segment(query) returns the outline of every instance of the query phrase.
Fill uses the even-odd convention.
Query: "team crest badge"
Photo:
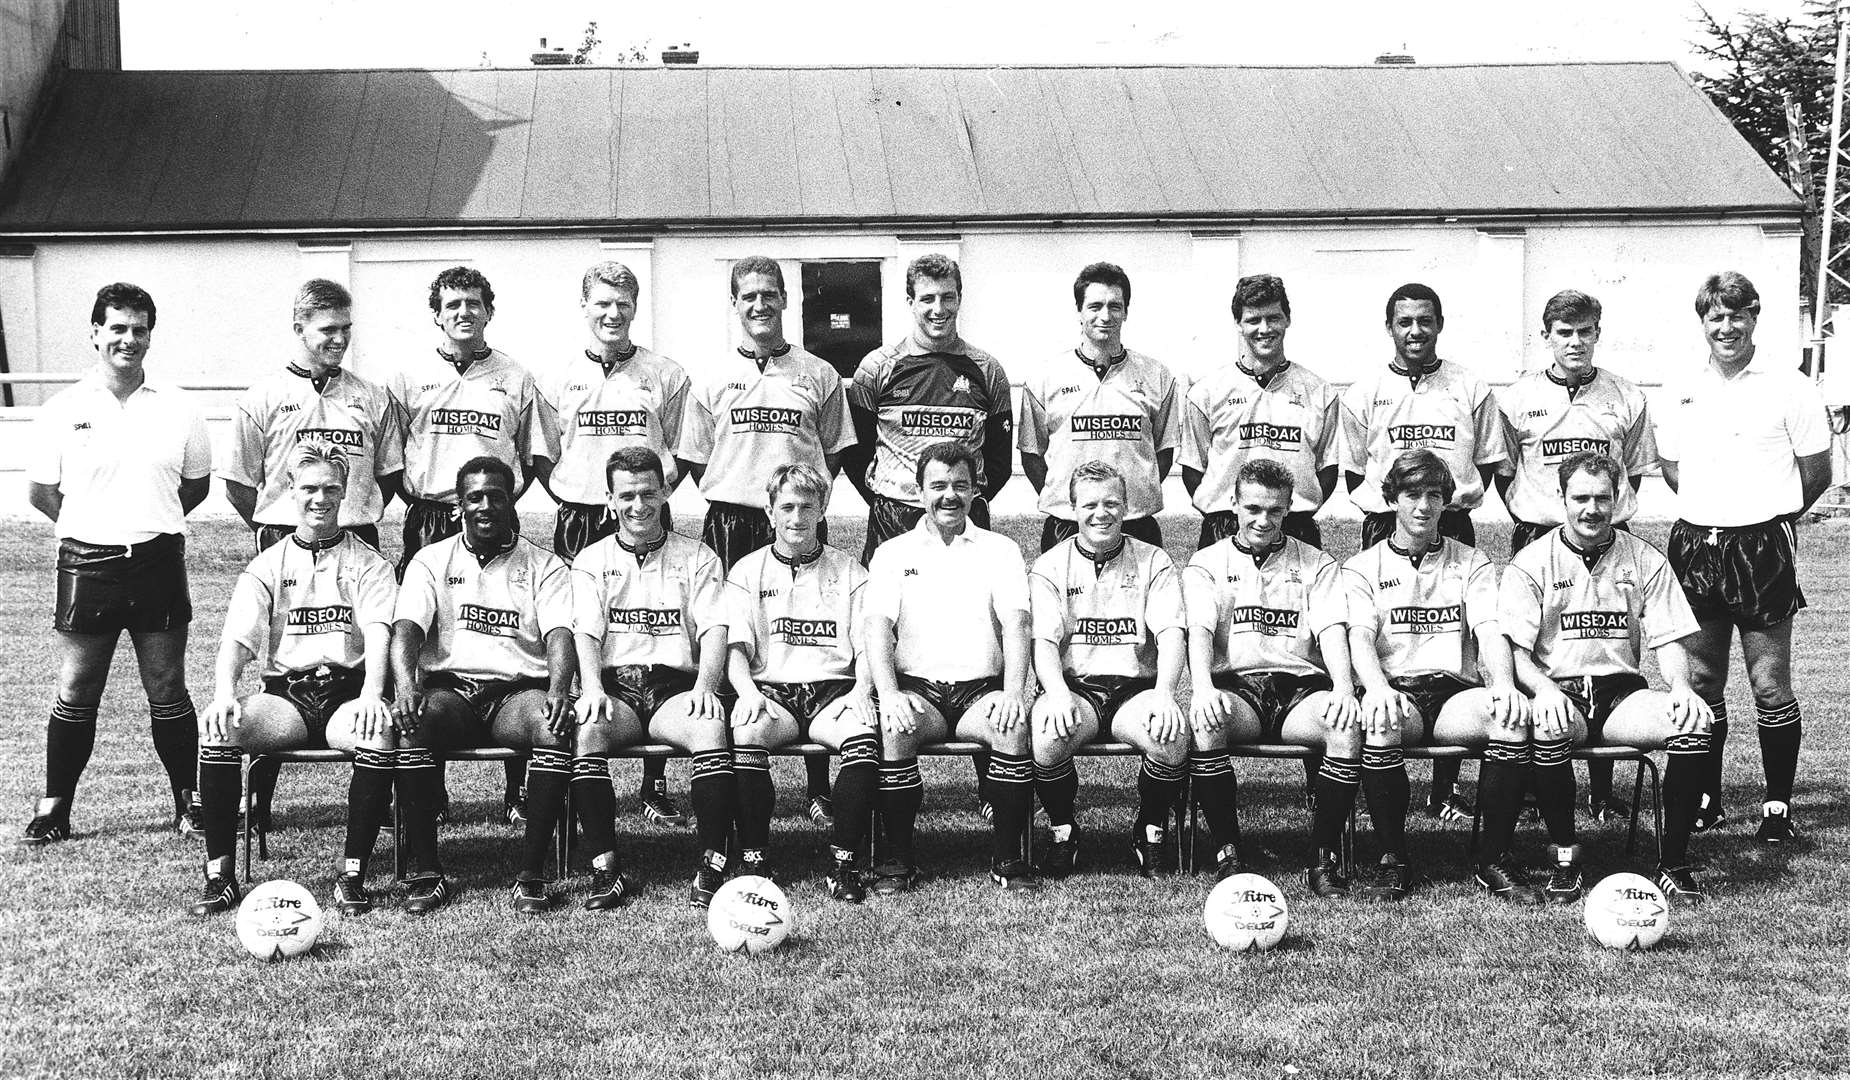
[[[953,383],[952,389],[954,393],[963,394],[969,394],[971,391],[971,385],[967,377],[959,375]]]
[[[509,578],[510,584],[517,586],[523,586],[527,585],[529,578],[529,572],[525,567],[520,567],[509,570]]]
[[[1305,408],[1304,400],[1302,395],[1298,393],[1291,393],[1288,400],[1291,406],[1298,408]]]
[[[1287,582],[1294,584],[1302,584],[1302,578],[1299,570],[1294,568],[1287,571],[1286,578]]]
[[[1634,572],[1629,566],[1618,571],[1615,580],[1615,587],[1625,591],[1636,587]]]

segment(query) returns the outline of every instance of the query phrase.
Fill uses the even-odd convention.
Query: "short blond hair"
[[[346,451],[331,441],[320,437],[310,437],[300,440],[288,459],[288,475],[293,481],[303,469],[316,465],[325,465],[335,470],[344,486],[348,483],[350,471],[350,460]]]

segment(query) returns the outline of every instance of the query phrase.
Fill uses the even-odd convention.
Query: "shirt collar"
[[[793,570],[816,563],[822,556],[824,545],[819,542],[811,552],[792,557],[788,557],[776,549],[775,544],[770,545],[771,554],[775,560]]]
[[[1272,557],[1282,551],[1289,538],[1282,535],[1276,544],[1262,551],[1256,551],[1245,546],[1235,535],[1228,538],[1228,542],[1232,544],[1238,552],[1252,557],[1256,566],[1261,566]]]
[[[1244,375],[1252,379],[1262,389],[1267,389],[1270,384],[1280,379],[1292,364],[1288,359],[1282,360],[1270,370],[1262,375],[1252,371],[1241,359],[1236,359],[1236,368]]]
[[[299,548],[315,554],[319,554],[339,545],[345,538],[346,532],[344,527],[336,530],[330,537],[317,541],[305,541],[301,539],[299,534],[293,531],[289,535],[289,540]]]
[[[1385,542],[1391,551],[1397,555],[1407,559],[1417,568],[1428,557],[1436,556],[1442,551],[1445,541],[1445,537],[1441,535],[1426,550],[1418,559],[1414,558],[1411,551],[1396,544],[1391,534]]]
[[[936,354],[969,355],[970,348],[965,340],[960,335],[947,344],[940,346],[929,346],[918,341],[914,333],[909,332],[902,343],[902,356],[922,356]]]
[[[1558,530],[1560,541],[1567,550],[1579,559],[1590,569],[1613,547],[1617,539],[1617,529],[1613,531],[1605,544],[1591,550],[1583,550],[1574,544],[1569,537],[1567,526],[1563,525]]]
[[[310,370],[292,361],[286,369],[290,374],[309,381],[318,393],[324,390],[326,386],[341,376],[343,368],[331,368],[327,373],[317,376]]]
[[[484,567],[496,559],[513,551],[518,543],[518,533],[511,533],[506,544],[489,552],[478,552],[468,545],[466,533],[458,533],[458,540],[459,546],[478,561],[478,564]]]
[[[1420,378],[1427,378],[1436,373],[1444,363],[1443,358],[1435,356],[1432,363],[1419,369],[1417,373],[1412,371],[1401,363],[1400,357],[1396,355],[1390,362],[1390,370],[1397,375],[1410,378],[1416,375]]]
[[[1099,574],[1127,549],[1127,537],[1120,535],[1117,545],[1109,550],[1098,552],[1088,551],[1076,534],[1072,541],[1077,552],[1091,563],[1095,571],[1095,575]]]
[[[773,350],[766,356],[759,356],[751,349],[744,345],[738,346],[737,351],[742,357],[756,366],[762,371],[766,369],[771,361],[785,357],[792,351],[793,345],[787,342],[781,346]]]
[[[588,349],[585,350],[585,356],[600,367],[607,378],[617,369],[635,357],[640,347],[632,342],[627,350],[610,360]]]
[[[434,350],[441,361],[455,370],[459,376],[466,375],[474,366],[487,360],[492,356],[494,351],[492,347],[484,344],[480,350],[465,358],[445,353],[440,347]]]
[[[669,534],[669,530],[665,530],[653,541],[636,546],[632,546],[623,540],[620,533],[613,533],[613,538],[620,549],[634,555],[639,566],[646,560],[648,556],[664,546]]]
[[[1108,357],[1102,367],[1096,364],[1083,353],[1079,348],[1075,347],[1074,354],[1078,361],[1102,381],[1107,376],[1119,369],[1125,362],[1129,354],[1127,347],[1119,352]]]

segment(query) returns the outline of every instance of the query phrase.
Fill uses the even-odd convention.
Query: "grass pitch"
[[[251,960],[236,943],[230,916],[194,921],[184,911],[198,889],[200,846],[169,834],[165,786],[146,734],[146,705],[125,643],[105,702],[98,747],[75,804],[78,839],[42,851],[0,846],[0,1076],[417,1076],[864,1077],[1830,1076],[1850,1073],[1850,917],[1844,689],[1850,685],[1850,527],[1829,523],[1803,529],[1804,582],[1813,608],[1800,618],[1794,668],[1808,727],[1794,814],[1805,835],[1792,851],[1766,852],[1751,842],[1761,787],[1750,700],[1738,666],[1729,697],[1735,721],[1725,794],[1730,826],[1693,844],[1718,897],[1698,912],[1677,911],[1667,940],[1650,954],[1612,954],[1587,942],[1577,908],[1521,911],[1491,905],[1467,886],[1467,829],[1413,819],[1410,845],[1428,883],[1396,907],[1318,901],[1302,887],[1306,824],[1298,764],[1238,762],[1249,862],[1283,886],[1292,905],[1290,937],[1269,955],[1234,955],[1213,948],[1199,922],[1211,876],[1145,882],[1130,873],[1126,852],[1135,763],[1082,759],[1085,874],[1030,895],[997,894],[986,883],[987,830],[975,813],[968,763],[929,760],[920,854],[930,877],[917,893],[855,907],[830,903],[818,891],[827,837],[800,817],[801,769],[782,763],[774,852],[797,910],[797,940],[757,959],[716,954],[684,892],[695,858],[691,833],[648,828],[624,798],[621,841],[645,894],[618,913],[582,912],[583,877],[573,879],[566,905],[540,920],[514,916],[504,893],[518,837],[499,821],[499,766],[454,765],[449,783],[462,822],[445,830],[445,859],[464,894],[431,918],[406,917],[393,897],[362,919],[332,917],[312,958],[274,965]],[[40,789],[44,722],[54,682],[50,529],[13,523],[0,541],[0,633],[10,645],[0,668],[0,760],[17,831]],[[271,857],[256,876],[302,880],[325,902],[343,825],[345,770],[286,769]],[[196,607],[189,687],[203,706],[230,582],[250,552],[244,530],[219,521],[195,528],[190,563]],[[1622,831],[1581,820],[1592,873],[1649,869],[1649,853],[1625,859]],[[1196,522],[1181,514],[1165,520],[1174,556],[1186,559]],[[1355,550],[1355,523],[1331,523],[1327,540],[1339,558]],[[860,522],[833,521],[834,543],[857,551]],[[1030,554],[1039,521],[1001,522]],[[1525,825],[1518,843],[1531,860],[1541,857],[1540,827]],[[619,796],[633,792],[634,763],[617,766]],[[685,765],[674,764],[670,785],[685,793]]]

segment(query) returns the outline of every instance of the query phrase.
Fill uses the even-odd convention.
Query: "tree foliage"
[[[572,62],[581,65],[599,62],[618,64],[644,64],[652,62],[650,51],[651,41],[632,42],[617,48],[613,56],[605,57],[597,54],[604,43],[598,35],[598,21],[590,20],[585,28],[580,45],[574,50]]]

